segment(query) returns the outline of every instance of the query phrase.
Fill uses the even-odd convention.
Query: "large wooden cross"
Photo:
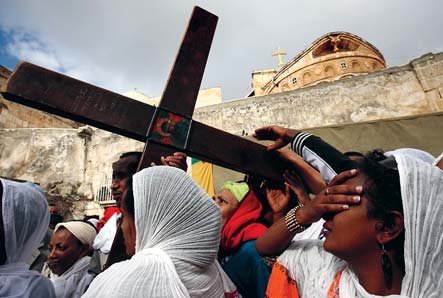
[[[139,169],[149,166],[152,161],[159,164],[160,156],[170,155],[176,151],[182,151],[195,158],[237,171],[261,176],[269,179],[280,180],[282,171],[281,165],[274,154],[266,151],[264,146],[206,125],[192,119],[193,112],[215,30],[218,17],[198,7],[195,7],[159,105],[157,108],[98,87],[37,66],[27,62],[20,62],[1,89],[2,96],[9,100],[93,126],[146,143]]]

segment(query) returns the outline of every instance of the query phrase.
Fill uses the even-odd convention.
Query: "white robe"
[[[85,256],[76,262],[66,271],[62,275],[57,275],[53,273],[49,270],[49,277],[54,286],[57,298],[76,298],[80,297],[86,290],[89,285],[93,280],[94,276],[88,273],[88,268],[90,263],[91,257]]]
[[[47,230],[49,222],[49,215],[48,204],[40,188],[30,183],[19,183],[7,180],[0,179],[3,186],[2,205],[2,217],[4,229],[6,255],[7,257],[5,264],[0,266],[0,297],[6,297],[11,298],[15,297],[25,298],[29,297],[36,298],[55,298],[54,289],[50,281],[46,278],[37,272],[29,270],[29,266],[25,262],[26,260],[39,245]]]
[[[136,254],[129,260],[114,264],[94,279],[89,288],[83,297],[121,298],[126,297],[200,297],[225,298],[225,292],[235,292],[235,287],[216,262],[221,232],[221,212],[211,198],[183,171],[172,167],[158,166],[140,171],[133,176],[133,183],[136,235]]]

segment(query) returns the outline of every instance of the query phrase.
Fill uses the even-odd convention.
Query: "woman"
[[[54,286],[57,298],[76,298],[81,296],[85,291],[95,276],[87,272],[91,259],[90,254],[92,250],[92,244],[96,236],[96,230],[90,224],[80,221],[72,221],[70,222],[60,223],[56,225],[54,233],[49,244],[49,253],[47,266],[43,268],[42,273],[50,278]]]
[[[438,169],[413,158],[397,155],[396,159],[398,170],[388,169],[376,163],[366,160],[360,165],[358,175],[355,171],[342,173],[334,179],[324,193],[300,208],[268,230],[270,233],[257,241],[257,249],[267,248],[263,240],[276,240],[277,234],[284,238],[299,231],[322,216],[326,218],[324,244],[314,241],[294,242],[281,256],[273,269],[267,291],[267,297],[377,297],[381,296],[398,297],[443,297],[443,279],[439,273],[443,271],[443,244],[440,240],[443,227],[443,219],[441,215],[443,211],[443,174]]]
[[[38,187],[29,183],[18,183],[3,179],[0,179],[0,297],[15,297],[25,298],[29,297],[42,298],[51,298],[55,297],[53,286],[49,280],[37,272],[29,270],[25,260],[30,257],[32,252],[38,247],[48,228],[49,220],[49,214],[48,205],[43,193]]]
[[[228,288],[233,286],[227,278],[216,261],[221,231],[221,218],[219,209],[207,194],[184,171],[171,167],[157,166],[140,171],[133,176],[134,213],[127,207],[130,195],[125,195],[122,227],[127,254],[131,254],[134,245],[133,236],[135,231],[135,253],[130,260],[116,263],[97,277],[83,297],[104,297],[108,298],[119,297],[236,297],[235,291]],[[126,214],[134,214],[134,221]]]

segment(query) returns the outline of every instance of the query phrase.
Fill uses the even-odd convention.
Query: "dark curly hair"
[[[369,201],[368,218],[380,219],[383,223],[385,227],[392,227],[395,223],[395,219],[391,211],[398,211],[403,213],[403,209],[400,185],[400,180],[398,170],[386,167],[378,163],[377,157],[374,160],[373,156],[369,155],[358,165],[359,170],[364,174],[366,178],[364,186],[364,194]],[[389,243],[386,247],[388,249],[393,249],[396,253],[396,261],[404,272],[404,230],[400,236]]]

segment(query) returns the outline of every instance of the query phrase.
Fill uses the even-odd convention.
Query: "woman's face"
[[[356,258],[356,251],[359,258],[368,254],[367,253],[376,251],[381,252],[376,238],[377,232],[376,225],[380,220],[368,218],[368,210],[369,202],[363,193],[360,203],[355,205],[350,205],[349,209],[338,213],[325,216],[326,222],[324,225],[325,229],[324,233],[326,238],[324,242],[324,246],[325,250],[349,262],[352,262],[352,258]],[[355,177],[344,182],[344,184],[357,186],[364,185],[365,177],[362,173]]]
[[[238,207],[239,204],[237,200],[230,190],[224,189],[222,189],[222,190],[213,196],[213,199],[220,209],[222,217],[222,226],[224,227],[227,222],[232,216]]]
[[[49,250],[50,252],[48,258],[50,268],[52,272],[58,275],[62,274],[66,271],[78,260],[83,257],[87,255],[88,251],[88,247],[84,245],[68,230],[64,228],[59,228],[53,235],[49,244]]]

